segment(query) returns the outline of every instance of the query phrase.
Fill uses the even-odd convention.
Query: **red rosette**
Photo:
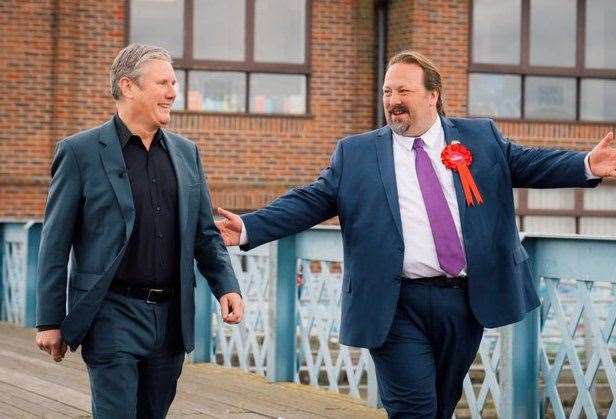
[[[475,205],[475,200],[477,204],[483,204],[483,199],[468,167],[473,163],[473,156],[469,149],[459,142],[453,142],[444,148],[441,154],[442,163],[448,168],[458,172],[465,196],[466,201],[468,206]]]
[[[470,166],[473,160],[473,157],[470,151],[463,145],[459,143],[450,144],[444,148],[441,154],[441,159],[444,165],[450,169],[455,170],[459,164],[463,164],[466,166]]]

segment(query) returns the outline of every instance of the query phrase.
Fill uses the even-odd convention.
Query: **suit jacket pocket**
[[[342,290],[347,293],[350,293],[351,291],[351,276],[347,274],[346,273],[343,277],[342,284]]]
[[[193,184],[188,186],[186,190],[187,190],[188,207],[189,211],[191,211],[196,207],[198,210],[198,204],[200,199],[201,187],[203,187],[202,183]]]
[[[76,289],[85,291],[89,291],[101,278],[102,274],[83,273],[77,272],[72,272],[70,279],[70,287]]]
[[[513,259],[515,264],[519,264],[527,260],[529,257],[524,247],[525,246],[519,245],[518,247],[514,249],[513,254]]]

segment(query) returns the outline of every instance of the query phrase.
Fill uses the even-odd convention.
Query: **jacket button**
[[[124,172],[120,172],[118,176],[120,177],[118,178],[123,178],[124,176]]]
[[[400,247],[399,250],[398,248],[399,254],[403,255],[404,253],[404,248]]]

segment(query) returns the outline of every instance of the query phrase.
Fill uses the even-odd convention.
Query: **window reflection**
[[[473,61],[477,63],[510,64],[519,64],[520,54],[520,34],[521,0],[474,0],[473,5]]]
[[[176,92],[176,98],[171,109],[176,110],[181,110],[185,109],[185,99],[184,95],[185,91],[185,77],[186,72],[182,70],[175,70],[176,80],[175,90]]]
[[[489,116],[507,118],[520,118],[521,79],[520,76],[514,75],[487,74],[476,74],[470,74],[469,85],[469,114],[476,116]]]
[[[581,80],[581,97],[580,110],[582,119],[592,121],[616,121],[616,80],[588,79]]]
[[[167,49],[173,57],[183,57],[183,44],[184,22],[183,18],[184,8],[184,0],[132,0],[130,7],[130,37],[131,42],[154,45]]]
[[[306,76],[271,74],[252,74],[250,81],[251,88],[250,107],[250,111],[256,113],[277,113],[302,114],[306,112]]]
[[[255,26],[254,57],[256,62],[305,63],[305,35],[306,5],[305,0],[255,0]]]
[[[616,21],[616,2],[613,0],[593,0],[586,2],[586,52],[585,63],[587,68],[597,68],[616,69],[616,36],[616,30],[614,30],[614,24]]]
[[[530,65],[574,67],[575,63],[576,39],[576,9],[577,0],[531,0],[530,5]]]
[[[189,77],[188,110],[197,110],[221,112],[245,112],[245,103],[246,78],[244,73],[232,72],[196,71],[191,71]]]
[[[575,106],[575,79],[571,78],[549,77],[527,77],[525,89],[525,115],[527,118],[542,119],[572,120],[576,118]]]
[[[240,61],[244,60],[245,24],[245,0],[197,0],[195,4],[194,25],[194,58],[201,59]]]

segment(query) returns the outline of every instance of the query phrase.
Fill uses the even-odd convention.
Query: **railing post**
[[[195,303],[195,349],[193,355],[193,363],[211,362],[212,352],[212,294],[205,279],[195,267],[196,282]]]
[[[4,261],[5,239],[5,223],[0,223],[0,320],[6,320],[3,315],[5,310],[3,306],[4,302],[4,278],[5,272]]]
[[[25,240],[26,238],[26,247],[25,286],[25,298],[24,327],[34,327],[36,324],[36,282],[38,259],[38,253],[41,235],[42,225],[40,222],[34,222],[30,221],[23,226],[26,231]]]
[[[367,403],[370,407],[378,408],[382,407],[382,403],[379,395],[377,378],[376,376],[374,363],[371,355],[368,352],[367,359],[367,382],[368,386]]]
[[[274,382],[286,381],[291,382],[295,380],[296,368],[296,261],[296,236],[289,236],[278,241],[276,246],[272,246],[271,260],[276,260],[276,274],[270,284],[270,314],[269,318],[270,324],[270,344],[267,365],[267,376],[269,381]]]
[[[523,320],[505,329],[510,329],[505,332],[510,336],[503,341],[504,360],[510,359],[509,364],[504,369],[505,390],[501,397],[501,411],[504,418],[513,419],[536,419],[540,416],[539,387],[540,361],[539,355],[540,323],[541,308],[540,307],[528,313]],[[535,289],[539,290],[539,278],[536,267],[536,241],[526,238],[524,245],[529,255],[529,260]]]

